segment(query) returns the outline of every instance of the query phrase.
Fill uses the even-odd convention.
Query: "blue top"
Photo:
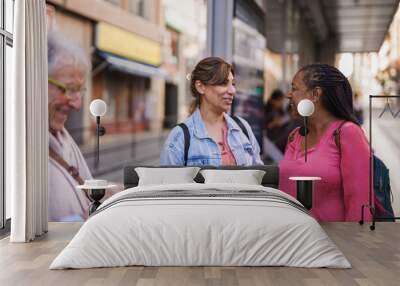
[[[208,136],[206,128],[201,116],[199,108],[184,122],[187,126],[190,134],[190,144],[187,165],[209,165],[220,166],[222,161],[220,148],[217,143],[212,138]],[[240,118],[247,130],[249,135],[249,140],[238,125],[228,114],[224,113],[224,117],[228,127],[228,132],[227,141],[232,152],[236,160],[237,165],[247,166],[252,165],[263,165],[260,155],[260,148],[256,139],[249,125],[244,119]],[[161,151],[160,160],[160,165],[184,165],[184,134],[181,127],[175,126],[171,131]]]

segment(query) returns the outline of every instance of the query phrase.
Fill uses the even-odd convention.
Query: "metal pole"
[[[284,0],[282,4],[281,11],[281,26],[281,48],[282,68],[282,77],[280,85],[281,85],[281,89],[285,92],[287,92],[287,85],[286,81],[287,77],[287,52],[286,47],[287,27],[287,21],[286,23],[287,15],[287,2],[288,1]]]
[[[372,147],[372,97],[370,94],[369,101],[369,138],[370,156],[370,167],[369,186],[369,205],[371,211],[372,203],[372,178],[373,174],[372,169],[373,156]]]
[[[308,134],[307,123],[308,123],[307,116],[305,116],[304,119],[304,128],[305,126],[304,130],[305,134],[304,136],[305,144],[305,151],[304,149],[305,155],[305,162],[307,162],[307,132]]]
[[[5,170],[5,137],[4,135],[6,127],[5,122],[5,95],[5,82],[4,78],[5,72],[5,56],[5,52],[7,44],[7,40],[5,36],[1,32],[0,37],[0,61],[2,64],[0,67],[0,115],[1,119],[0,134],[0,173],[1,171],[0,178],[0,210],[1,208],[0,217],[0,227],[1,229],[5,227],[6,217],[6,203],[5,178],[4,174]],[[0,12],[1,14],[0,31],[5,30],[5,1],[0,1]]]
[[[369,98],[369,139],[370,157],[370,161],[369,186],[370,187],[369,194],[369,206],[370,212],[372,215],[372,224],[370,227],[371,231],[375,229],[376,216],[375,218],[375,209],[372,200],[373,192],[372,187],[373,189],[373,163],[374,163],[373,159],[372,138],[372,103],[374,98],[400,98],[400,96],[398,95],[390,95],[386,96],[380,95],[370,95]],[[379,217],[379,221],[383,220],[391,221],[400,219],[400,217],[393,216],[395,217],[391,218],[393,217]],[[362,219],[359,224],[363,224],[363,216]]]
[[[99,146],[100,130],[100,116],[97,116],[96,119],[96,137],[97,135],[96,142],[97,140],[96,149],[96,155],[95,164],[95,168],[98,169],[99,163]]]
[[[370,212],[372,215],[372,225],[370,226],[370,230],[374,230],[375,228],[375,210],[373,205],[372,204],[372,187],[373,181],[372,183],[373,169],[373,160],[372,141],[372,98],[370,95],[369,114],[370,119],[369,128],[369,133],[370,139],[369,137],[370,147],[370,170],[369,183],[370,187],[369,192],[369,206]]]
[[[233,58],[233,24],[232,26],[234,7],[234,0],[208,0],[207,5],[208,12],[207,27],[207,54],[210,56],[218,56],[223,58],[227,61],[231,63]]]

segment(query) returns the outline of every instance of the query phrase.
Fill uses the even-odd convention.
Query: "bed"
[[[273,266],[351,268],[350,264],[343,254],[330,239],[318,223],[298,201],[278,190],[278,167],[273,165],[246,167],[219,167],[225,170],[243,170],[256,169],[265,171],[260,185],[229,183],[205,183],[202,175],[198,173],[193,183],[165,184],[138,186],[139,178],[135,166],[124,167],[124,184],[126,189],[106,200],[99,208],[84,224],[72,240],[50,265],[50,269],[109,267],[136,265],[153,266]],[[202,170],[212,170],[216,167],[202,167]]]

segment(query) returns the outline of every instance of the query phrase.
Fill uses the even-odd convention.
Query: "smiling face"
[[[84,89],[85,79],[85,74],[82,68],[75,64],[67,64],[54,72],[49,77],[65,85],[67,91],[51,83],[48,84],[49,102],[48,106],[49,114],[49,125],[50,131],[54,134],[62,130],[67,119],[71,111],[78,111],[81,107],[81,103],[82,103],[80,90]]]
[[[296,113],[297,113],[297,107],[299,102],[303,99],[308,99],[312,100],[312,90],[308,89],[303,80],[303,72],[298,72],[294,77],[292,81],[292,86],[287,96],[290,101],[290,106],[292,110]]]
[[[226,83],[218,85],[205,85],[199,82],[195,84],[197,84],[199,88],[198,89],[201,94],[201,106],[206,106],[212,109],[217,113],[228,112],[231,108],[234,96],[236,92],[235,81],[233,74],[230,71],[227,79]]]

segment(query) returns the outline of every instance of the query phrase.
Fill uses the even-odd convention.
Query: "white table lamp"
[[[300,134],[305,137],[305,162],[307,162],[307,143],[308,123],[308,117],[312,115],[313,114],[315,109],[314,105],[312,101],[308,99],[303,99],[298,103],[297,108],[298,113],[304,118],[304,125],[302,129],[300,129]]]

